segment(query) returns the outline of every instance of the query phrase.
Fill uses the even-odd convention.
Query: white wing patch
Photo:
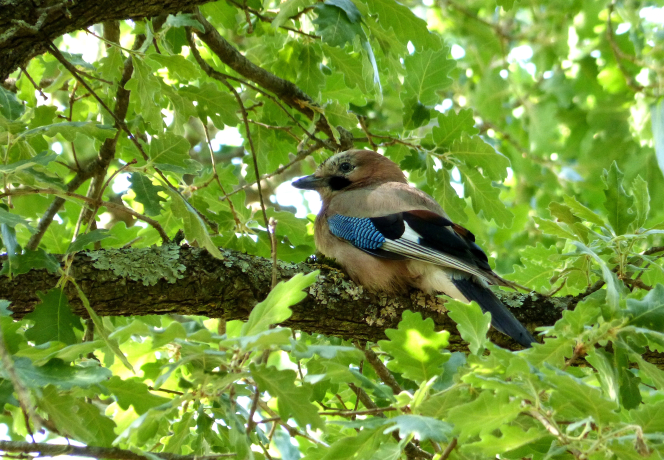
[[[476,276],[485,281],[491,282],[490,278],[482,271],[475,266],[469,264],[455,257],[432,248],[419,244],[420,235],[405,222],[405,230],[401,237],[396,239],[392,239],[386,238],[382,245],[381,249],[408,257],[413,259],[420,260],[443,266],[457,269]]]

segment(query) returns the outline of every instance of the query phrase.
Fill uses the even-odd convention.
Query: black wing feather
[[[385,238],[394,239],[400,238],[403,234],[405,230],[405,226],[404,222],[403,213],[396,213],[384,216],[371,218],[369,220],[373,223],[376,228]]]
[[[421,235],[420,244],[454,256],[466,262],[473,264],[482,269],[491,271],[487,256],[475,242],[475,237],[471,232],[443,217],[428,211],[412,211],[403,213],[404,219],[412,229]]]

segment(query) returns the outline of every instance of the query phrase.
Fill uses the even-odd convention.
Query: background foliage
[[[94,329],[72,313],[60,287],[40,294],[41,304],[21,321],[11,320],[8,301],[2,304],[1,426],[11,440],[68,438],[90,446],[115,447],[146,454],[229,455],[235,458],[334,459],[459,458],[660,458],[664,448],[664,372],[643,358],[645,351],[664,352],[664,269],[660,260],[664,213],[658,198],[664,196],[664,109],[661,102],[664,9],[655,2],[578,0],[517,2],[508,0],[436,1],[350,0],[218,1],[187,14],[101,26],[59,38],[51,52],[34,58],[0,88],[0,132],[3,186],[0,228],[5,252],[2,276],[15,277],[34,269],[60,270],[63,283],[74,283],[67,270],[75,253],[91,249],[153,246],[183,228],[186,240],[220,256],[217,246],[270,258],[269,218],[276,219],[276,256],[285,261],[302,261],[315,252],[310,219],[294,217],[295,206],[277,198],[279,185],[313,171],[316,163],[349,144],[378,150],[400,164],[412,182],[435,197],[454,220],[470,228],[494,260],[496,271],[545,295],[576,295],[582,302],[543,332],[545,343],[515,354],[485,340],[489,321],[477,308],[448,302],[449,309],[471,353],[447,353],[448,335],[417,314],[405,314],[398,329],[386,331],[387,340],[367,345],[278,327],[316,275],[299,276],[276,287],[245,324],[198,317],[149,316],[101,319],[88,307]],[[280,92],[258,70],[243,74],[214,48],[210,26],[259,68],[297,84]],[[70,51],[76,41],[94,43],[94,63]],[[54,199],[66,200],[50,224],[42,224]],[[163,260],[177,260],[177,247],[163,245]],[[176,265],[165,263],[163,277],[183,276]],[[243,145],[229,145],[230,127],[238,129]],[[128,105],[126,117],[113,107],[124,98]]]

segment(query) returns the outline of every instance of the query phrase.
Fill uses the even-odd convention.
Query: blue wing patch
[[[365,249],[374,250],[380,248],[383,244],[386,238],[376,228],[369,218],[363,218],[349,217],[336,214],[332,216],[328,219],[328,223],[331,233],[338,237],[348,241],[355,246],[361,249]]]

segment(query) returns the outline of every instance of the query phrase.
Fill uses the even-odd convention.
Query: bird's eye
[[[345,173],[350,172],[353,168],[353,167],[349,162],[345,162],[341,164],[339,168],[340,170],[341,171]]]

